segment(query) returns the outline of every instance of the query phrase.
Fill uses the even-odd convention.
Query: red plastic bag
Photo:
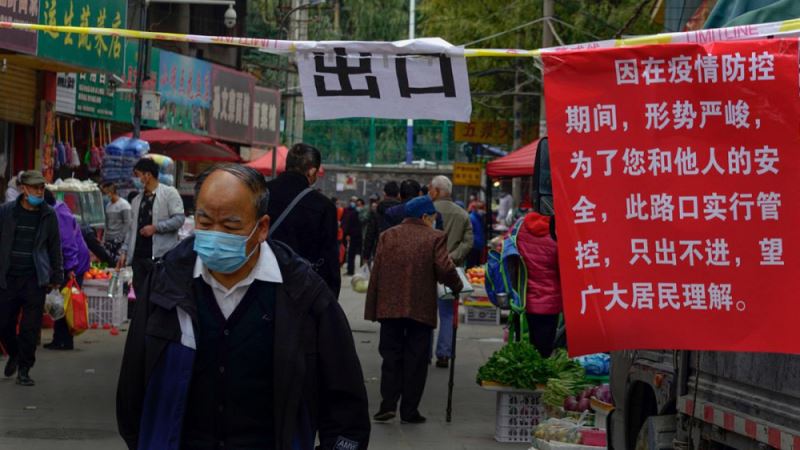
[[[65,316],[70,334],[73,336],[77,336],[81,334],[89,328],[89,321],[88,300],[85,295],[80,289],[75,279],[71,278],[62,292],[65,300]]]

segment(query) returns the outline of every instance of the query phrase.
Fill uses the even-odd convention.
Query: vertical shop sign
[[[58,72],[57,77],[56,104],[55,106],[56,112],[75,116],[76,108],[77,74],[73,73]]]
[[[254,145],[275,146],[279,145],[280,141],[280,91],[260,87],[256,87],[254,93],[253,111],[252,115],[253,141]]]
[[[215,137],[229,141],[245,143],[252,143],[253,91],[256,81],[251,75],[220,66],[214,65],[212,70],[213,90],[211,125],[210,134]]]

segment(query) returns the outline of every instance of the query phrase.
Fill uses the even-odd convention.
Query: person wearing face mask
[[[131,215],[132,209],[130,203],[118,195],[115,183],[111,182],[105,182],[100,186],[104,196],[104,201],[108,201],[105,208],[106,220],[106,226],[103,238],[105,248],[112,257],[116,259],[124,242],[131,223]]]
[[[17,384],[30,387],[35,384],[29,373],[35,362],[35,352],[41,328],[43,311],[46,293],[61,286],[64,281],[63,259],[58,220],[52,207],[44,203],[45,179],[39,171],[26,171],[19,176],[19,188],[21,192],[15,202],[3,204],[0,208],[0,340],[10,356],[5,367],[4,376],[10,377],[17,373]],[[22,315],[17,334],[15,322],[21,311]]]
[[[129,264],[133,272],[133,284],[134,292],[138,292],[154,264],[179,242],[178,232],[185,221],[183,202],[177,190],[173,187],[162,184],[158,181],[159,167],[154,160],[145,157],[139,160],[134,167],[134,183],[140,192],[131,204],[132,216],[130,224],[126,231],[125,240],[121,247],[117,261],[117,270]]]
[[[273,239],[284,243],[309,262],[323,279],[337,298],[341,287],[341,277],[339,261],[338,223],[336,207],[332,201],[312,188],[317,179],[321,164],[321,152],[309,144],[297,143],[289,151],[286,158],[286,171],[267,183],[271,198],[268,214],[274,220],[271,235]]]
[[[383,422],[395,418],[399,400],[402,423],[418,424],[427,421],[417,410],[424,390],[430,356],[432,333],[437,324],[437,282],[446,285],[456,294],[464,288],[455,267],[448,254],[445,234],[434,229],[437,212],[429,196],[420,196],[405,203],[405,218],[402,223],[389,229],[381,234],[370,278],[365,307],[365,320],[380,321],[380,334],[379,351],[383,361],[381,369],[381,407],[373,419]]]
[[[145,288],[137,293],[137,306],[125,347],[117,392],[117,416],[120,433],[130,449],[196,449],[221,448],[291,450],[314,450],[316,438],[322,450],[359,450],[368,448],[370,425],[366,389],[351,330],[339,303],[316,272],[286,245],[271,238],[270,196],[263,177],[256,170],[232,163],[213,167],[198,177],[196,188],[196,231],[158,262]]]

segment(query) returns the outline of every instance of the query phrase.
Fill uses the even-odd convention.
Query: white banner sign
[[[297,59],[307,121],[354,117],[368,117],[402,119],[429,119],[468,122],[471,114],[471,101],[466,61],[462,50],[439,39],[424,39],[394,43],[334,42],[298,48]]]
[[[76,111],[77,73],[68,73],[58,72],[57,77],[56,102],[56,112],[72,115],[75,115]]]

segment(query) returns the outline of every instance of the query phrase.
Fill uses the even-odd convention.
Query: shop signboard
[[[48,31],[39,31],[37,56],[77,66],[120,75],[123,70],[125,39],[118,36],[107,36]],[[39,23],[48,25],[109,28],[126,28],[127,0],[38,0],[24,3],[32,4],[39,3]]]
[[[453,185],[460,186],[474,186],[478,187],[482,185],[482,164],[478,163],[454,163],[453,168]]]
[[[77,73],[70,73],[58,72],[57,77],[56,102],[56,112],[71,115],[75,115],[76,111]]]
[[[252,120],[253,136],[253,142],[256,145],[271,146],[277,146],[280,142],[280,105],[281,99],[279,90],[256,87],[254,93]]]
[[[198,59],[166,51],[162,51],[159,58],[158,89],[160,96],[160,124],[167,128],[202,135],[208,135],[211,104],[212,64]]]
[[[38,1],[22,0],[0,0],[0,21],[31,23],[39,23],[39,10]],[[0,48],[6,49],[28,54],[36,54],[38,37],[36,31],[8,30],[0,30]]]
[[[703,44],[648,45],[628,48],[544,54],[547,118],[561,280],[570,353],[576,355],[619,350],[672,349],[800,354],[800,341],[796,339],[797,295],[794,283],[800,273],[800,212],[794,207],[800,200],[797,173],[800,163],[800,134],[796,133],[800,104],[795,100],[798,87],[798,40],[771,39]]]
[[[249,74],[217,65],[213,65],[212,73],[213,95],[210,134],[217,138],[233,142],[248,143],[252,142],[252,126],[251,122],[253,103],[253,90],[255,86],[255,79]]]
[[[501,120],[496,121],[484,120],[466,122],[456,122],[455,127],[454,140],[461,142],[479,143],[488,144],[511,144],[513,137],[513,122]]]
[[[103,73],[80,73],[77,77],[76,115],[95,119],[110,120],[114,119],[114,97],[113,92],[109,89],[108,76]]]

